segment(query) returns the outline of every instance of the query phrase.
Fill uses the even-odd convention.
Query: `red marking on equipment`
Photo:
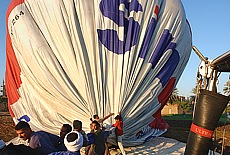
[[[200,136],[208,138],[212,138],[213,132],[212,130],[209,130],[198,126],[192,123],[190,130],[191,131],[195,133],[196,134],[200,135]]]

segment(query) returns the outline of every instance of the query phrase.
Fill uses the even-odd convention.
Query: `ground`
[[[182,142],[186,143],[189,133],[189,131],[192,121],[188,120],[166,120],[170,127],[168,131],[166,133],[162,135],[163,137],[172,138]],[[213,142],[213,148],[219,152],[221,152],[221,151],[223,145],[224,152],[225,155],[230,154],[230,124],[226,125],[225,125],[222,123],[218,123],[216,130],[216,141]],[[6,142],[17,136],[14,130],[14,124],[12,119],[8,113],[0,113],[0,139],[4,140]],[[223,140],[223,136],[224,138],[224,146],[223,144],[222,146]]]
[[[14,127],[15,126],[13,121],[10,115],[8,114],[10,113],[4,112],[0,112],[0,139],[4,140],[6,142],[17,136],[15,132]]]
[[[192,121],[188,120],[166,120],[170,127],[166,133],[162,135],[163,137],[172,138],[185,143],[187,142],[187,140],[189,133],[190,128]],[[215,149],[217,152],[221,153],[222,148],[223,146],[224,151],[223,151],[225,155],[230,154],[230,124],[224,125],[226,124],[220,123],[218,123],[215,132],[216,134],[216,138],[213,138],[213,144],[211,147],[211,149]],[[223,142],[223,136],[224,138],[224,145]],[[215,139],[217,140],[214,140]]]

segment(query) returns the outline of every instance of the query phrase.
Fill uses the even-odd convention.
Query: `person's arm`
[[[106,116],[101,120],[103,121],[107,119],[113,115],[114,115],[114,113],[110,113],[110,114]]]
[[[37,135],[33,135],[32,137],[31,135],[29,142],[29,146],[34,149],[41,147],[39,143],[39,139]]]
[[[96,145],[92,144],[91,143],[90,148],[88,154],[88,155],[92,155],[93,154],[94,146]]]
[[[112,124],[112,127],[117,127],[118,126],[118,122],[114,122],[116,123]]]

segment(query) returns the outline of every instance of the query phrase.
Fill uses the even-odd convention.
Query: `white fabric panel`
[[[157,112],[161,105],[159,102],[158,97],[167,83],[163,83],[164,79],[168,81],[166,73],[163,77],[162,70],[168,62],[175,63],[171,58],[178,51],[178,63],[175,68],[169,69],[173,73],[168,76],[175,78],[177,83],[186,65],[190,55],[191,49],[191,36],[189,27],[180,0],[172,0],[168,1],[160,0],[145,1],[147,0],[129,1],[137,4],[138,2],[142,9],[129,11],[124,4],[120,4],[118,9],[125,14],[124,20],[129,21],[129,27],[121,26],[122,20],[117,23],[102,13],[100,6],[105,0],[25,0],[25,2],[14,8],[9,17],[11,20],[18,12],[23,11],[25,14],[18,19],[13,28],[9,22],[7,27],[11,28],[11,38],[14,51],[21,69],[21,77],[22,83],[19,89],[20,99],[11,106],[15,115],[15,119],[19,119],[26,114],[30,119],[30,123],[34,130],[43,130],[58,134],[60,128],[63,123],[67,123],[72,124],[73,119],[78,119],[82,121],[84,130],[89,132],[90,117],[97,113],[101,118],[112,112],[116,113],[121,112],[124,122],[124,144],[128,146],[140,144],[149,136],[157,136],[163,133],[166,129],[160,130],[155,128],[139,140],[135,135],[144,128],[148,128],[148,124],[154,120],[152,115]],[[176,48],[166,50],[159,58],[155,66],[152,59],[162,36],[166,29],[172,36],[171,42],[176,43]],[[110,37],[111,40],[107,37],[100,39],[99,31],[106,31],[111,33],[115,30],[120,41],[125,41],[119,48],[124,50],[129,45],[128,40],[134,41],[134,34],[137,34],[137,42],[130,46],[129,50],[122,53],[116,53],[115,35]],[[148,45],[144,58],[140,56],[146,38],[146,34],[150,28],[151,20],[158,17],[158,19]],[[113,116],[104,122],[110,124],[114,123]],[[153,11],[156,5],[159,6],[159,14]],[[134,23],[138,23],[139,29],[133,26]],[[113,143],[115,139],[111,138],[109,140]]]

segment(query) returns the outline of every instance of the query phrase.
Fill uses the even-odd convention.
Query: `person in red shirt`
[[[125,151],[124,150],[122,142],[123,128],[123,123],[121,115],[120,114],[118,115],[114,118],[116,122],[111,126],[115,127],[115,132],[118,145],[118,146],[121,151],[122,155],[126,155]]]

